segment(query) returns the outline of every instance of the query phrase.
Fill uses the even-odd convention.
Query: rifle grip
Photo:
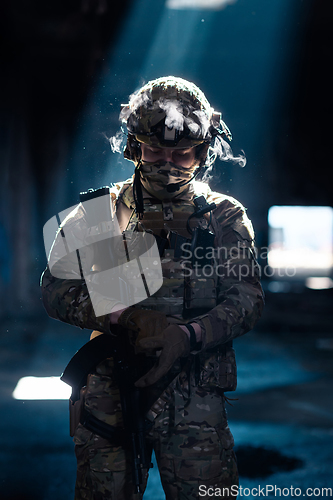
[[[80,399],[78,399],[74,404],[70,398],[69,400],[69,404],[70,424],[70,436],[73,437],[78,426],[80,422],[82,412],[84,404],[84,400],[86,392],[86,387],[80,389]]]

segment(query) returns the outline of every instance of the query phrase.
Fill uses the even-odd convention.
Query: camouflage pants
[[[213,488],[229,488],[233,485],[238,485],[238,474],[235,456],[233,450],[233,439],[227,423],[223,397],[198,387],[192,389],[192,397],[179,416],[175,410],[177,397],[175,391],[169,387],[165,393],[165,404],[155,419],[153,426],[147,435],[147,446],[149,453],[155,452],[162,484],[167,500],[190,500],[202,498],[199,494],[199,485]],[[133,492],[130,451],[120,446],[116,446],[79,425],[76,431],[74,438],[77,461],[77,476],[75,494],[75,500],[133,500],[137,498]],[[85,405],[87,409],[96,416],[109,424],[122,426],[122,420],[119,393],[112,379],[104,374],[98,373],[89,376]],[[221,498],[221,496],[209,496],[209,498]],[[226,493],[223,498],[229,498]]]

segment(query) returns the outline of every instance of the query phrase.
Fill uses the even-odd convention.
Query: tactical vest
[[[164,313],[174,322],[183,323],[209,311],[217,305],[217,296],[218,278],[214,268],[218,263],[215,255],[214,246],[215,236],[208,228],[211,215],[207,214],[197,218],[193,216],[197,208],[194,201],[196,193],[184,199],[164,202],[153,198],[149,195],[144,196],[144,216],[140,221],[134,211],[134,204],[131,184],[125,184],[118,197],[117,204],[117,215],[122,230],[129,232],[138,231],[147,231],[154,234],[159,248],[163,275],[163,284],[157,292],[140,303],[139,308],[157,310]],[[224,391],[232,391],[236,389],[237,380],[235,354],[232,345],[232,341],[212,349],[197,353],[195,383],[207,387],[218,387]],[[193,235],[197,237],[193,242]]]

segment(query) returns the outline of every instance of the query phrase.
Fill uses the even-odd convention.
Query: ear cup
[[[141,148],[140,144],[137,140],[133,134],[128,133],[128,136],[126,146],[124,152],[124,158],[125,158],[134,162],[134,163],[138,163],[140,161],[141,157]]]

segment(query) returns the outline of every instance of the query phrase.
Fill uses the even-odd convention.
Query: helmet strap
[[[133,190],[133,195],[135,203],[135,211],[138,216],[140,221],[143,217],[144,211],[144,206],[142,188],[140,177],[140,172],[141,160],[140,160],[137,165],[135,169],[134,175]]]

